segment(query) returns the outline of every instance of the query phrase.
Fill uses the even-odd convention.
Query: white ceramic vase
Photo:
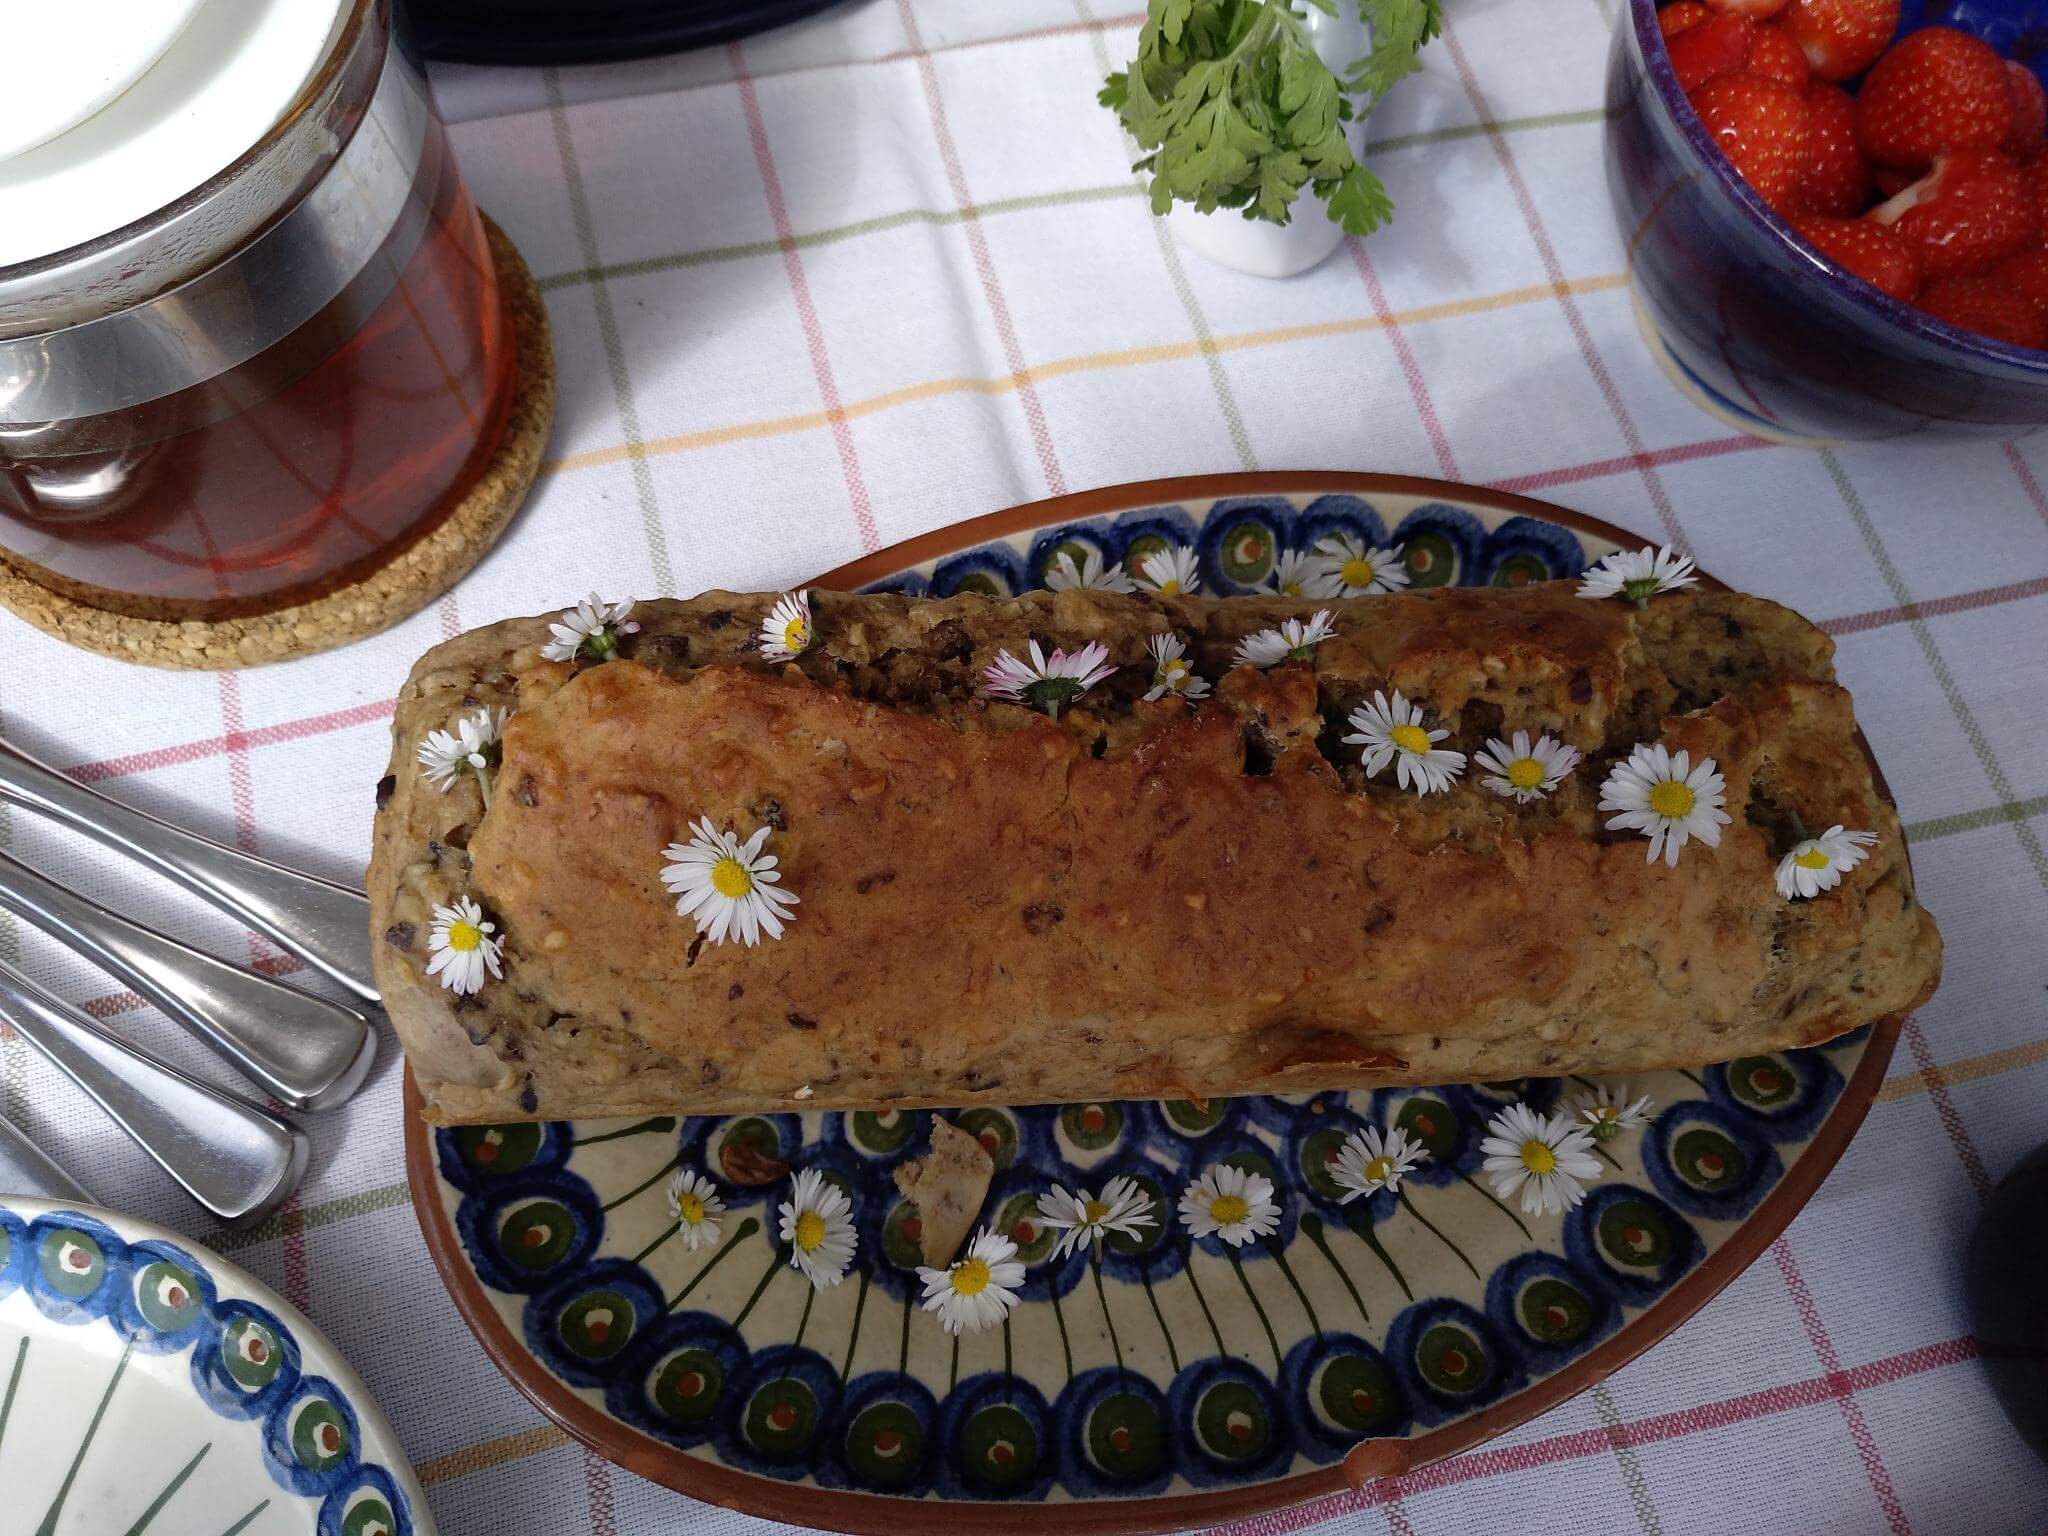
[[[1181,244],[1224,266],[1258,276],[1287,277],[1308,270],[1327,258],[1343,240],[1343,228],[1329,219],[1324,206],[1307,187],[1294,203],[1288,225],[1244,218],[1242,210],[1221,208],[1205,214],[1186,203],[1176,203],[1166,217],[1168,228]],[[1354,0],[1339,0],[1340,14],[1333,17],[1310,5],[1303,23],[1319,56],[1340,76],[1370,49],[1370,34]],[[1360,118],[1347,125],[1347,137],[1354,157],[1363,159],[1367,123]]]

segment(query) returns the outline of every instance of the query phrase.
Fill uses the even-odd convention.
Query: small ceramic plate
[[[0,1526],[43,1536],[214,1536],[432,1536],[437,1528],[394,1436],[357,1376],[307,1319],[246,1273],[164,1229],[131,1217],[0,1194]]]
[[[1279,1507],[1441,1458],[1532,1417],[1611,1372],[1698,1309],[1782,1231],[1848,1142],[1883,1074],[1899,1025],[1894,1019],[1825,1047],[1646,1077],[1629,1086],[1657,1104],[1651,1124],[1603,1146],[1603,1176],[1569,1215],[1533,1218],[1494,1199],[1479,1170],[1484,1122],[1517,1098],[1546,1109],[1590,1085],[1552,1081],[1215,1100],[971,1109],[951,1117],[983,1140],[1000,1169],[983,1215],[1017,1240],[1030,1267],[1021,1302],[1002,1329],[954,1341],[917,1305],[916,1250],[890,1170],[927,1141],[925,1113],[813,1113],[430,1130],[409,1081],[408,1174],[427,1243],[462,1313],[499,1366],[565,1429],[632,1470],[700,1498],[806,1525],[870,1533],[1042,1532],[1052,1503],[1064,1529],[1096,1534],[1201,1525]],[[1528,499],[1432,481],[1361,475],[1266,474],[1152,482],[1026,506],[922,537],[828,575],[819,585],[1002,594],[1038,585],[1057,552],[1091,550],[1128,565],[1165,542],[1195,545],[1206,592],[1245,592],[1268,576],[1278,555],[1335,531],[1402,548],[1413,585],[1486,585],[1568,577],[1633,537]],[[822,1168],[854,1199],[860,1244],[847,1282],[814,1294],[773,1234],[789,1168]],[[1053,1184],[1094,1189],[1113,1173],[1136,1178],[1165,1219],[1141,1240],[1111,1239],[1099,1269],[1082,1252],[1054,1262],[1034,1202]],[[1235,1251],[1189,1237],[1172,1213],[1186,1182],[1220,1161],[1263,1172],[1278,1187],[1283,1219],[1273,1239]],[[1341,1204],[1328,1159],[1352,1129],[1401,1125],[1433,1154],[1399,1192]],[[721,1243],[691,1252],[680,1239],[663,1187],[678,1165],[710,1177],[728,1208]]]

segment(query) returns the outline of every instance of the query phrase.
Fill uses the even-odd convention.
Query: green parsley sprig
[[[1222,207],[1242,209],[1245,217],[1286,225],[1295,199],[1306,185],[1327,205],[1329,217],[1351,234],[1366,235],[1392,217],[1392,202],[1379,179],[1356,162],[1345,139],[1344,124],[1369,113],[1392,85],[1419,67],[1419,49],[1441,30],[1441,0],[1305,0],[1333,16],[1338,3],[1357,4],[1372,34],[1372,50],[1339,77],[1316,54],[1292,0],[1151,0],[1132,67],[1109,76],[1100,96],[1147,153],[1136,168],[1151,171],[1151,205],[1161,215],[1179,200],[1206,212]]]

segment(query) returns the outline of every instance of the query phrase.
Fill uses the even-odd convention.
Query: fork
[[[362,893],[236,850],[171,825],[83,786],[0,740],[0,799],[55,819],[148,866],[238,919],[371,1003],[381,1001],[370,966],[369,903]]]
[[[295,1108],[319,1110],[344,1102],[360,1084],[375,1054],[375,1037],[364,1014],[201,952],[111,911],[55,883],[6,854],[0,852],[0,905],[133,989],[270,1094]]]
[[[161,1060],[106,1033],[81,1011],[59,1000],[10,965],[0,961],[0,1018],[90,1097],[194,1199],[225,1221],[242,1222],[274,1210],[295,1189],[308,1157],[307,1139],[287,1122],[239,1098],[190,1077]]]

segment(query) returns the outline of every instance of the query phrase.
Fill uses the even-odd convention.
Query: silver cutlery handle
[[[89,1206],[99,1204],[98,1200],[74,1178],[8,1121],[0,1118],[0,1193],[27,1196]]]
[[[239,919],[370,1002],[380,1001],[370,965],[369,902],[360,892],[240,852],[176,827],[102,795],[49,768],[9,744],[0,741],[0,798],[59,820],[146,864]]]
[[[85,1014],[56,998],[11,967],[0,962],[0,1017],[98,1104],[153,1159],[196,1201],[227,1222],[251,1219],[272,1210],[290,1195],[304,1170],[308,1148],[304,1136],[276,1116],[200,1082],[101,1031]]]
[[[228,963],[148,929],[46,879],[11,857],[0,853],[0,904],[135,990],[273,1096],[299,1109],[328,1109],[346,1100],[360,1084],[375,1054],[375,1037],[362,1013]]]

